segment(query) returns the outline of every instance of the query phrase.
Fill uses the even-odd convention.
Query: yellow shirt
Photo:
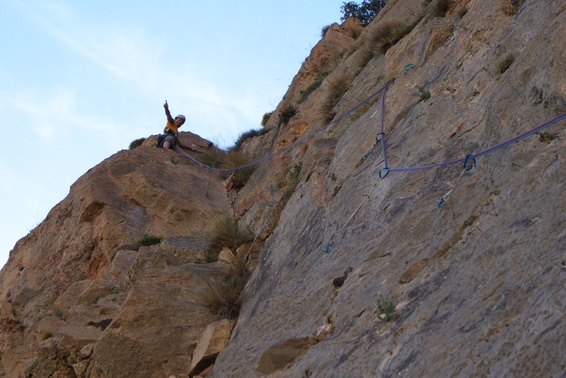
[[[178,128],[174,122],[167,122],[166,126],[164,130],[165,133],[169,133],[169,130],[173,131],[176,134],[178,134]]]

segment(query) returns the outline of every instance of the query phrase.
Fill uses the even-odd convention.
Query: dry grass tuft
[[[369,41],[371,51],[376,55],[384,55],[388,49],[392,47],[411,31],[412,28],[404,22],[396,21],[381,23],[374,31],[373,35]]]
[[[522,4],[523,4],[524,0],[503,0],[502,5],[502,10],[505,15],[510,16],[514,16],[518,11]]]
[[[249,230],[242,230],[236,221],[232,218],[228,216],[224,216],[217,218],[212,227],[210,233],[213,243],[217,246],[225,246],[234,249],[247,242],[253,240],[254,234]]]
[[[209,308],[212,313],[219,319],[234,319],[238,317],[242,302],[242,293],[251,273],[248,265],[244,258],[235,257],[230,265],[224,268],[219,268],[214,278],[206,277],[206,287],[202,292],[198,294],[198,299]]]
[[[221,169],[230,169],[238,168],[240,169],[233,170],[233,182],[235,190],[242,188],[248,181],[251,176],[255,170],[255,166],[249,166],[244,168],[240,168],[252,162],[248,155],[240,151],[234,150],[225,154],[220,165]],[[229,171],[227,177],[231,174]]]
[[[452,0],[437,0],[433,7],[432,11],[432,15],[435,17],[444,17],[450,8],[452,4]]]
[[[496,64],[496,68],[495,69],[497,74],[501,74],[505,72],[511,65],[514,61],[515,60],[515,56],[513,52],[508,52],[500,58]]]

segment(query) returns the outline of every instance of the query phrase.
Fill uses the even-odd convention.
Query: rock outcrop
[[[142,147],[117,153],[85,174],[39,226],[16,245],[0,275],[0,328],[1,372],[8,376],[101,377],[183,377],[198,374],[216,377],[565,376],[566,341],[564,280],[566,276],[566,168],[566,118],[521,140],[465,161],[464,156],[483,152],[566,112],[566,4],[562,1],[433,1],[391,0],[372,22],[363,28],[354,20],[332,25],[308,57],[266,125],[266,132],[243,143],[242,150],[258,159],[290,146],[294,147],[260,164],[245,186],[227,195],[222,176],[213,175],[175,152],[151,148],[151,138]],[[238,258],[252,259],[253,271],[243,294],[243,303],[237,322],[214,318],[199,296],[218,267]],[[224,248],[219,262],[207,264],[204,253],[211,241],[205,235],[216,215],[235,215],[241,227],[253,230],[255,237],[239,248]],[[161,235],[165,240],[154,246],[140,246],[138,240],[146,234]],[[213,148],[193,134],[182,135],[203,150]],[[394,39],[383,39],[385,26],[398,25]],[[432,166],[414,171],[393,169]]]
[[[217,216],[230,213],[230,207],[225,193],[221,188],[221,180],[177,153],[151,147],[153,140],[147,140],[146,145],[130,151],[121,151],[89,171],[71,187],[69,195],[50,212],[45,221],[17,244],[2,272],[0,312],[2,320],[1,341],[3,371],[8,376],[90,376],[94,377],[155,376],[156,372],[169,375],[187,376],[193,350],[203,331],[214,319],[197,298],[198,290],[206,285],[203,276],[209,275],[213,265],[204,263],[203,253],[209,242],[203,235]],[[137,241],[147,234],[165,238],[160,245],[140,246]],[[182,137],[196,144],[206,146],[202,139],[189,133],[183,133]]]

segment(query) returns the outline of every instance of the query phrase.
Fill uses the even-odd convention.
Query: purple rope
[[[199,165],[214,171],[224,172],[228,172],[248,167],[262,162],[285,152],[308,139],[327,128],[333,124],[339,121],[346,116],[356,110],[371,99],[386,89],[391,81],[390,81],[384,86],[361,102],[357,105],[346,112],[339,117],[328,124],[320,128],[314,132],[302,139],[277,152],[253,162],[236,168],[224,169],[214,168],[204,164],[195,159],[186,153],[178,146],[176,146],[177,151],[178,151],[191,160]],[[382,116],[383,119],[383,113]]]
[[[561,120],[562,119],[566,118],[566,112],[530,130],[505,142],[499,144],[495,146],[473,155],[470,157],[477,157],[486,154],[495,150],[501,148],[525,138]]]
[[[466,161],[468,159],[477,157],[489,153],[525,138],[565,118],[566,118],[566,112],[534,128],[511,139],[501,143],[497,145],[475,154],[471,154],[467,157],[441,163],[431,165],[423,166],[400,168],[388,168],[386,164],[384,169],[388,171],[410,171],[434,168],[442,166]]]

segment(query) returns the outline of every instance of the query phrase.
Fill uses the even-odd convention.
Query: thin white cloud
[[[71,51],[88,59],[114,75],[119,79],[131,81],[141,85],[147,85],[155,82],[157,78],[155,72],[159,72],[162,62],[159,61],[163,51],[163,44],[153,40],[145,35],[144,29],[136,28],[127,28],[122,25],[98,25],[86,22],[83,18],[61,3],[41,3],[41,6],[34,7],[22,2],[17,3],[40,24],[47,32]],[[84,21],[79,24],[77,20]]]
[[[68,129],[69,123],[65,121],[73,111],[71,109],[75,102],[74,95],[70,91],[64,90],[60,90],[59,92],[45,96],[29,91],[21,92],[6,100],[12,107],[27,116],[26,124],[30,125],[31,129],[44,140],[51,140]]]
[[[5,98],[3,102],[8,104],[13,108],[23,115],[26,124],[28,124],[32,132],[39,136],[43,141],[52,141],[70,131],[79,136],[81,130],[86,131],[100,131],[104,134],[114,135],[118,132],[119,128],[115,123],[94,114],[86,114],[78,110],[78,105],[75,93],[68,89],[60,89],[53,93],[40,93],[27,90],[19,93],[10,98]]]

